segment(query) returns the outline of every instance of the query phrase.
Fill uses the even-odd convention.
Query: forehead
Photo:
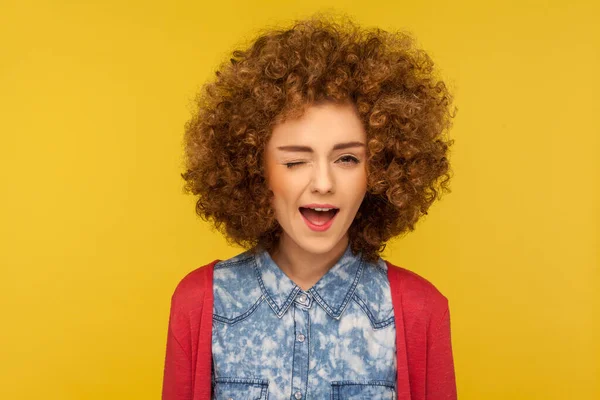
[[[309,106],[300,118],[291,119],[275,125],[270,140],[270,145],[297,144],[310,145],[314,147],[326,146],[343,141],[365,141],[366,135],[363,124],[352,104],[342,104],[327,103]]]

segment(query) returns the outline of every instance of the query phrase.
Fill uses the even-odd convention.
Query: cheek
[[[354,175],[352,179],[345,179],[344,181],[348,183],[351,190],[356,193],[361,193],[366,191],[367,183],[367,175],[366,170],[362,169],[357,171],[356,175]]]
[[[278,192],[281,185],[282,180],[281,175],[276,167],[275,161],[270,158],[267,151],[267,156],[265,162],[265,179],[269,190],[274,193]]]
[[[352,194],[353,201],[355,204],[354,206],[358,208],[364,199],[365,195],[366,195],[367,185],[366,177],[362,177],[356,179],[354,184],[352,188],[350,189]]]
[[[275,173],[271,172],[268,182],[270,190],[274,193],[275,197],[279,197],[280,193],[284,191],[285,181],[281,176],[280,174]]]
[[[292,181],[286,176],[285,171],[271,171],[269,181],[269,187],[273,194],[271,203],[273,207],[277,209],[276,205],[278,204],[283,206],[293,195]]]

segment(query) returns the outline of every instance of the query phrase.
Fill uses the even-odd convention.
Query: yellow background
[[[452,133],[453,192],[434,205],[412,234],[388,244],[384,257],[431,280],[450,300],[459,399],[599,399],[598,274],[599,27],[599,6],[591,1],[376,1],[360,2],[304,0],[300,2],[271,1],[159,2],[110,0],[93,2],[3,1],[0,14],[0,205],[0,305],[0,399],[156,399],[160,397],[170,295],[184,274],[217,258],[226,259],[243,250],[231,247],[194,214],[194,198],[182,195],[182,134],[196,90],[239,43],[260,28],[325,10],[343,11],[363,25],[411,31],[436,62],[455,95],[459,110]]]

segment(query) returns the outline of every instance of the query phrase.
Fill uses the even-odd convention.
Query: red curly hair
[[[348,232],[352,253],[361,252],[365,260],[372,262],[377,260],[389,239],[414,229],[415,224],[437,198],[450,191],[448,185],[451,175],[448,154],[453,141],[445,137],[457,110],[452,108],[452,97],[443,81],[435,77],[432,59],[414,44],[414,39],[406,32],[389,32],[379,29],[362,29],[351,21],[336,22],[323,16],[296,22],[290,29],[277,29],[264,32],[246,49],[234,51],[231,60],[222,64],[216,73],[216,79],[204,85],[196,98],[197,108],[185,126],[185,159],[187,172],[181,174],[185,181],[185,192],[197,195],[196,213],[206,221],[210,220],[229,242],[254,251],[275,249],[282,231],[271,205],[272,192],[268,189],[264,173],[264,151],[274,126],[287,119],[300,117],[310,105],[323,102],[353,102],[367,133],[367,193]]]

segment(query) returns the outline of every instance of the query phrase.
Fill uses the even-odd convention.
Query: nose
[[[313,170],[312,183],[312,190],[322,193],[334,192],[335,179],[332,170],[328,164],[329,163],[322,163],[317,165]]]

